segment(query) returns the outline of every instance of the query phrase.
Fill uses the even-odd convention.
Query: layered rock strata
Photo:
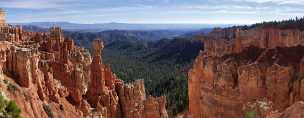
[[[189,73],[188,85],[189,89],[189,110],[188,117],[197,118],[242,118],[249,114],[255,114],[260,117],[265,117],[273,111],[282,111],[291,105],[298,101],[304,100],[304,90],[302,85],[303,79],[304,41],[304,33],[296,30],[262,29],[254,29],[242,31],[238,29],[234,29],[232,35],[218,31],[216,32],[227,36],[206,39],[204,43],[205,49],[201,52],[194,62],[193,66]]]

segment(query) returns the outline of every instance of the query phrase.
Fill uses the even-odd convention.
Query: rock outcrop
[[[0,11],[0,26],[4,26],[6,24],[5,21],[5,13],[1,8]]]
[[[281,113],[275,112],[273,112],[266,117],[267,118],[303,118],[304,114],[303,109],[304,111],[304,102],[302,101],[298,101],[300,102],[297,102],[292,105],[282,112]]]
[[[54,117],[73,118],[90,117],[113,118],[131,118],[135,117],[142,118],[167,118],[168,116],[165,108],[166,102],[165,97],[146,97],[146,95],[143,81],[137,81],[134,83],[126,84],[113,73],[110,67],[102,62],[102,50],[104,46],[102,40],[95,40],[92,45],[94,50],[92,58],[86,49],[76,46],[71,38],[64,38],[63,31],[58,27],[52,27],[48,33],[24,31],[18,26],[13,26],[1,21],[4,17],[4,12],[0,11],[0,80],[7,82],[0,86],[1,92],[5,92],[11,100],[15,100],[17,104],[21,109],[23,118],[41,118]]]
[[[265,117],[273,111],[282,111],[294,103],[303,100],[303,80],[304,40],[304,33],[298,30],[283,30],[270,28],[266,29],[257,28],[248,30],[231,29],[227,30],[217,30],[211,33],[210,37],[204,40],[205,49],[201,52],[194,62],[192,69],[189,72],[188,84],[189,92],[189,110],[188,117],[197,118],[242,118],[249,114],[254,114],[260,117]],[[299,111],[287,110],[286,113],[295,113]],[[281,115],[282,118],[286,116]]]
[[[153,98],[155,97],[149,96],[147,98],[146,94],[143,80],[139,80],[132,84],[120,84],[118,87],[118,95],[120,99],[121,106],[123,114],[126,118],[143,118],[141,117],[148,118],[168,118],[168,114],[167,114],[165,106],[167,100],[163,97]]]

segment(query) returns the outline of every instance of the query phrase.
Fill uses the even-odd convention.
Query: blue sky
[[[64,21],[76,23],[105,23],[110,22],[133,23],[179,23],[222,24],[247,24],[266,21],[286,19],[304,16],[304,0],[0,0],[0,8],[4,8],[8,13],[7,18],[10,23],[31,22],[38,22],[47,21],[51,22],[58,21]]]

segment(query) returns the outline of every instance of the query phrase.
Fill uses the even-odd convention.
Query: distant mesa
[[[205,24],[145,24],[125,23],[103,23],[89,24],[85,24],[66,22],[35,22],[31,23],[12,23],[18,25],[30,26],[34,26],[42,28],[47,28],[47,29],[53,26],[58,26],[65,30],[70,31],[83,31],[98,32],[108,30],[139,30],[143,31],[160,30],[198,30],[207,28],[222,27],[226,27],[231,26],[233,25],[217,24],[219,25]]]

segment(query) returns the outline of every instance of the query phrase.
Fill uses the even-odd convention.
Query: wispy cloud
[[[56,8],[63,7],[60,3],[59,1],[55,0],[56,1],[44,0],[23,0],[25,1],[17,0],[2,0],[4,1],[0,1],[0,6],[6,8],[15,8],[32,9],[39,9],[52,8]]]
[[[176,22],[184,23],[188,22],[193,23],[250,23],[268,20],[277,20],[295,17],[296,16],[304,16],[304,0],[0,0],[0,7],[7,9],[9,13],[8,18],[11,22],[49,21],[67,21],[85,23],[112,22],[147,22],[145,23],[154,22],[167,23],[171,22],[178,23]],[[25,19],[21,21],[20,19]]]

